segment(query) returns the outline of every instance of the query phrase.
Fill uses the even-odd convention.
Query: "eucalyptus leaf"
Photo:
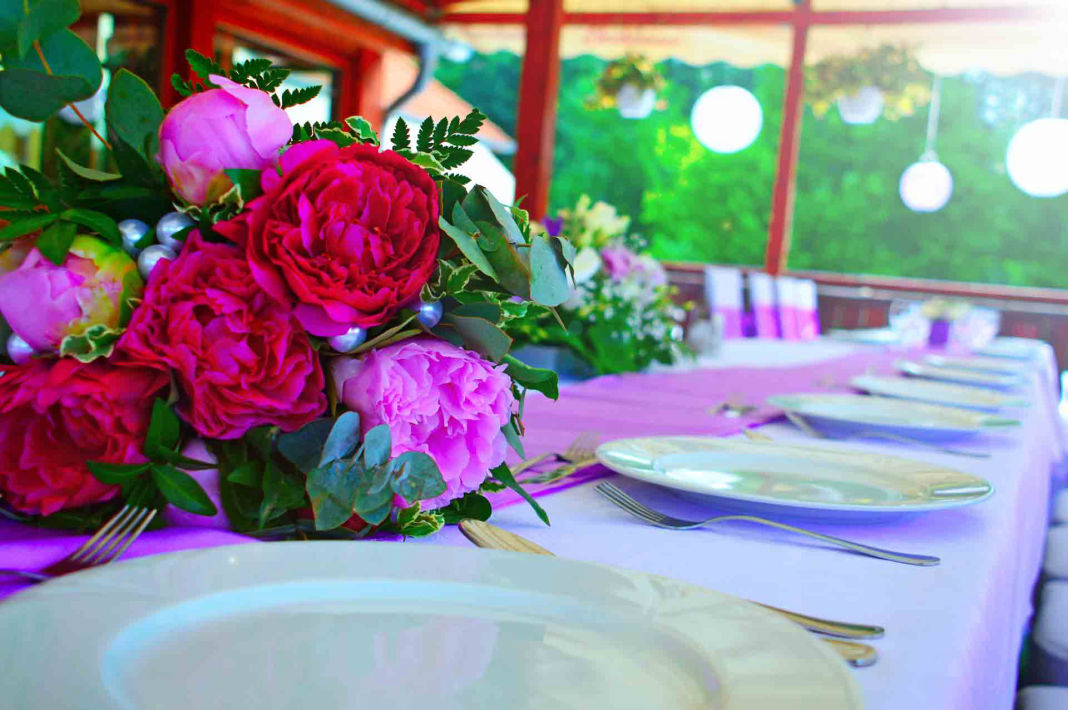
[[[373,468],[381,465],[387,462],[390,456],[392,443],[389,427],[385,425],[380,425],[370,429],[363,437],[363,459],[366,467]]]
[[[95,52],[76,34],[68,29],[60,29],[41,40],[41,49],[52,73],[48,73],[36,51],[28,52],[22,57],[4,55],[4,69],[0,74],[0,105],[12,115],[32,121],[45,121],[66,104],[89,98],[99,88],[102,78],[101,66]]]
[[[557,373],[552,370],[543,368],[536,368],[524,363],[511,355],[506,355],[501,361],[506,364],[505,372],[510,378],[521,386],[541,392],[550,398],[555,400],[559,397],[558,378]]]
[[[149,166],[158,169],[155,163],[159,129],[164,114],[161,104],[153,91],[143,79],[125,69],[120,69],[111,80],[105,107],[107,124],[112,137],[118,139],[129,148],[137,152]]]
[[[513,340],[497,326],[486,319],[457,315],[453,313],[445,313],[443,320],[458,333],[465,347],[475,351],[495,362],[499,362],[508,352]]]
[[[439,226],[453,242],[464,256],[475,265],[478,269],[491,278],[497,281],[497,275],[493,266],[482,251],[473,235],[478,231],[472,223],[470,232],[447,221],[442,216],[439,220]],[[457,210],[463,211],[458,204]]]
[[[571,265],[564,259],[563,254],[553,249],[548,238],[542,235],[535,235],[532,240],[530,254],[531,281],[530,285],[531,299],[542,305],[555,306],[563,303],[571,296],[571,288],[567,274],[567,268]]]
[[[392,488],[395,493],[410,503],[443,495],[447,488],[443,477],[434,459],[425,453],[412,451],[402,454],[389,463],[393,473],[392,480]]]
[[[497,200],[488,189],[479,185],[473,188],[463,202],[464,210],[474,222],[484,221],[496,224],[505,234],[509,242],[514,245],[524,244],[525,239],[510,210]]]
[[[298,430],[293,432],[280,434],[277,438],[278,451],[295,466],[300,472],[307,473],[319,466],[324,446],[335,424],[335,420],[329,418],[315,419]]]
[[[313,509],[316,531],[330,530],[339,527],[351,517],[362,468],[359,463],[343,460],[335,460],[309,471],[306,483],[306,490]]]
[[[16,50],[18,57],[24,57],[30,50],[34,42],[76,22],[81,15],[81,9],[77,0],[41,0],[25,5],[19,0],[14,0],[10,3],[19,10],[26,7],[29,12],[19,13],[21,17],[17,27]],[[9,47],[1,47],[5,54],[9,53]]]
[[[355,451],[359,443],[360,435],[360,417],[356,412],[348,411],[343,413],[335,420],[328,436],[323,445],[319,462],[320,466],[334,460],[348,457]]]

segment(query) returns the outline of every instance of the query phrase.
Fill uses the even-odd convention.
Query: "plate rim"
[[[932,404],[974,409],[986,412],[994,412],[1005,407],[1030,407],[1030,402],[1022,398],[1015,398],[1003,392],[987,388],[976,388],[951,382],[919,378],[897,377],[886,375],[861,374],[853,376],[850,380],[850,386],[873,395],[895,399],[901,399]],[[961,394],[973,392],[978,395],[989,396],[998,400],[998,403],[983,403],[975,402],[969,403],[962,400],[952,401],[917,395],[894,394],[883,388],[878,391],[861,382],[874,380],[887,382],[892,381],[911,384],[959,389]]]
[[[846,450],[773,441],[768,442],[695,435],[657,435],[644,437],[630,437],[606,442],[597,447],[596,455],[599,462],[613,471],[627,477],[665,487],[720,498],[794,509],[849,513],[862,513],[876,515],[895,515],[923,513],[962,507],[982,502],[995,495],[995,487],[987,480],[952,468],[930,465],[934,468],[953,472],[986,485],[988,490],[982,496],[966,499],[941,499],[918,505],[902,506],[866,506],[858,504],[815,503],[811,502],[770,498],[759,495],[712,490],[699,486],[686,485],[684,481],[645,473],[641,471],[627,470],[606,460],[602,454],[602,449],[616,443],[655,439],[697,439],[757,447],[776,446],[782,448],[805,449],[833,455],[862,454]],[[888,454],[880,454],[880,458],[889,458],[918,463],[914,459]]]
[[[851,393],[803,392],[768,396],[766,402],[770,405],[788,412],[796,413],[802,416],[851,424],[894,429],[910,428],[916,430],[928,431],[937,434],[975,434],[988,431],[995,431],[1007,427],[1018,426],[1022,423],[1016,419],[997,417],[985,413],[947,405],[922,402],[894,397],[875,395],[863,395]],[[958,414],[981,416],[994,420],[987,423],[979,422],[973,425],[936,426],[911,424],[889,424],[859,420],[831,414],[814,414],[786,404],[781,399],[785,397],[848,397],[860,400],[888,401],[898,403],[904,402],[926,408],[950,410]]]
[[[97,588],[98,600],[130,615],[120,629],[97,629],[99,634],[82,642],[92,652],[112,641],[123,631],[165,610],[210,595],[302,581],[374,581],[374,570],[363,564],[382,554],[408,556],[405,580],[429,583],[461,583],[439,573],[436,578],[427,577],[420,560],[433,557],[440,566],[452,559],[491,560],[492,580],[471,577],[466,584],[492,585],[495,580],[523,578],[531,567],[553,566],[586,569],[605,585],[594,594],[575,575],[538,573],[538,578],[552,577],[551,584],[561,595],[595,604],[596,599],[633,612],[635,619],[648,622],[691,643],[707,667],[714,668],[724,684],[740,674],[727,675],[712,645],[702,645],[703,635],[689,631],[685,622],[727,604],[744,611],[743,625],[758,622],[765,631],[789,635],[813,654],[780,653],[770,642],[763,650],[778,653],[778,663],[788,662],[793,672],[823,668],[826,677],[835,681],[833,686],[805,686],[806,693],[817,687],[828,688],[807,705],[822,708],[818,703],[839,700],[841,710],[860,710],[863,706],[862,693],[850,671],[833,650],[800,627],[747,600],[700,585],[652,573],[581,560],[479,548],[378,541],[326,541],[322,540],[240,544],[182,550],[156,555],[149,555],[64,576],[17,593],[0,606],[0,629],[23,615],[41,609],[60,610],[52,627],[74,612],[61,603],[67,597]],[[256,559],[242,583],[211,588],[211,574],[190,576],[191,583],[177,596],[167,597],[143,613],[132,612],[113,597],[100,599],[99,586],[117,591],[125,580],[148,584],[155,569],[177,564],[202,568],[207,564],[223,567],[233,554],[251,553]],[[656,614],[643,613],[645,600],[610,594],[608,583],[623,578],[637,588],[656,591]],[[300,558],[306,566],[314,556],[323,576],[313,580],[294,575],[286,581],[275,578],[271,571],[296,571],[285,562]],[[98,686],[103,686],[99,667],[90,663],[79,680],[95,679]],[[720,693],[724,710],[746,710],[727,693]],[[701,624],[727,623],[735,614],[708,617]],[[540,594],[542,590],[511,587],[502,582],[495,588]],[[693,604],[695,593],[708,597],[710,605]],[[313,547],[331,552],[316,556],[308,552]],[[145,590],[134,587],[128,593],[145,595]],[[39,701],[50,697],[46,692],[35,696]],[[5,676],[16,677],[18,666],[8,668],[15,671]],[[9,645],[7,656],[18,655]],[[670,596],[664,591],[684,592]],[[48,637],[37,643],[48,645]],[[768,694],[769,704],[777,696]],[[450,572],[462,565],[450,565]]]

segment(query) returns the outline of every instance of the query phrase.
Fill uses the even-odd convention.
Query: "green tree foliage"
[[[893,122],[882,120],[871,126],[845,126],[834,109],[820,121],[806,108],[803,124],[791,267],[1051,287],[1068,287],[1068,197],[1036,200],[1020,192],[1005,174],[1004,153],[1012,134],[1024,121],[1048,111],[1049,81],[1041,77],[1022,77],[1000,82],[1002,93],[1013,98],[1038,94],[1038,110],[983,117],[992,82],[970,75],[945,80],[938,153],[955,177],[955,194],[946,209],[934,214],[915,214],[903,206],[898,196],[899,175],[922,153],[927,112]],[[664,107],[642,121],[625,120],[615,110],[591,111],[583,106],[606,62],[586,55],[562,62],[551,209],[570,206],[583,194],[612,203],[650,240],[652,254],[663,259],[746,264],[762,264],[767,236],[781,122],[784,71],[770,65],[745,71],[721,63],[698,68],[670,60],[659,65],[667,81]],[[733,155],[716,155],[698,143],[688,123],[693,103],[702,91],[719,84],[738,84],[754,92],[764,108],[764,129],[754,145]],[[443,63],[436,76],[482,110],[496,123],[514,136],[521,58],[507,53],[478,55],[466,64]]]

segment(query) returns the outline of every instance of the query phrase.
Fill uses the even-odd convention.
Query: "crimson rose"
[[[216,230],[246,247],[254,279],[271,295],[294,308],[295,315],[309,332],[324,337],[339,335],[354,326],[366,328],[385,323],[417,295],[436,269],[440,233],[438,225],[439,206],[437,186],[425,171],[392,151],[379,151],[375,145],[354,145],[341,149],[330,141],[320,140],[293,145],[281,156],[281,174],[265,169],[261,181],[265,194],[250,203],[249,210],[233,220],[216,226]]]
[[[176,261],[162,261],[154,270],[142,304],[136,309],[117,351],[131,361],[164,370],[174,369],[182,395],[177,411],[204,437],[233,440],[258,425],[276,425],[287,431],[298,429],[325,410],[324,378],[319,359],[308,338],[288,309],[273,300],[254,282],[240,249],[228,244],[209,244],[194,231]]]
[[[141,452],[150,420],[153,400],[170,383],[166,374],[148,368],[121,366],[100,359],[87,364],[68,357],[57,360],[35,359],[22,366],[0,365],[0,490],[12,506],[27,513],[49,515],[56,511],[111,499],[120,489],[98,482],[90,473],[85,462],[92,460],[113,463],[141,463],[147,461]]]

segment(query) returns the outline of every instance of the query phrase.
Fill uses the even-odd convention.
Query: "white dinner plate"
[[[563,559],[484,550],[378,542],[324,541],[250,544],[142,558],[66,576],[21,593],[0,605],[1,696],[5,707],[33,710],[64,708],[238,709],[347,708],[577,708],[859,709],[862,704],[849,670],[828,646],[794,624],[746,601],[665,578]]]
[[[910,376],[933,380],[949,382],[966,385],[999,389],[1010,389],[1021,385],[1023,381],[1020,376],[991,372],[987,372],[949,367],[942,367],[910,361],[903,360],[895,363],[897,370]]]
[[[801,417],[804,421],[818,429],[843,434],[871,431],[880,431],[923,440],[947,439],[975,434],[987,429],[1018,425],[1020,421],[964,409],[884,397],[849,394],[816,393],[769,396],[768,404]]]
[[[661,436],[612,441],[599,446],[597,456],[602,463],[620,474],[671,488],[713,496],[733,507],[776,509],[781,513],[816,511],[829,518],[836,514],[859,514],[875,520],[886,514],[917,513],[970,504],[987,498],[993,490],[987,481],[955,470],[895,456],[874,455],[841,448],[695,436]]]
[[[1020,407],[1029,405],[1028,400],[992,390],[948,383],[911,378],[868,375],[861,375],[851,379],[850,384],[854,388],[877,395],[943,405],[988,411],[995,411],[1003,407]]]
[[[829,332],[828,337],[838,340],[871,345],[892,345],[900,342],[900,334],[889,328],[868,328],[864,329],[836,329]]]
[[[1032,371],[1027,363],[1002,358],[981,356],[977,357],[963,357],[939,355],[929,355],[924,358],[926,363],[935,367],[984,372],[989,372],[1009,375],[1017,377],[1024,377]]]
[[[997,357],[1020,360],[1031,360],[1038,356],[1045,343],[1039,340],[1015,337],[998,337],[986,346],[975,350],[976,354],[992,357]]]

